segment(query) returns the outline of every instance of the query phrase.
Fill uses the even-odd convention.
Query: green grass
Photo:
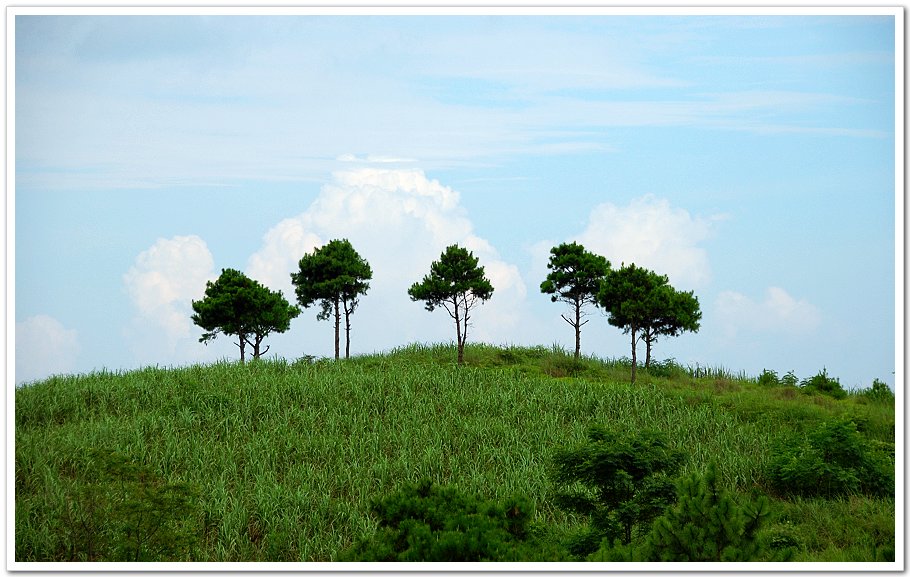
[[[15,391],[15,560],[20,561],[68,560],[71,530],[62,513],[73,486],[74,462],[92,448],[110,449],[150,468],[170,483],[185,482],[198,489],[201,543],[183,561],[329,561],[375,526],[369,514],[369,500],[425,478],[494,499],[522,492],[536,503],[538,520],[564,529],[574,522],[550,504],[549,460],[556,448],[583,442],[587,426],[600,422],[631,430],[650,428],[664,432],[673,445],[691,455],[682,474],[703,469],[714,459],[723,484],[742,494],[766,491],[762,473],[778,436],[804,431],[833,416],[851,416],[869,438],[894,443],[894,404],[866,402],[860,394],[839,400],[803,394],[791,387],[761,388],[755,380],[720,369],[673,371],[669,377],[641,373],[635,386],[628,383],[628,360],[576,359],[559,347],[467,346],[465,367],[456,367],[454,347],[413,345],[382,355],[369,355],[342,361],[304,359],[297,361],[222,362],[206,366],[55,377]],[[789,532],[799,544],[798,560],[874,561],[877,550],[894,545],[894,501],[855,497],[843,503],[773,500],[777,518],[768,531]]]

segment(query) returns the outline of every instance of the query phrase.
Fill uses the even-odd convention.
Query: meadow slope
[[[826,420],[842,417],[855,421],[867,439],[894,445],[895,405],[852,393],[842,400],[804,392],[793,386],[762,387],[755,379],[718,369],[695,372],[668,361],[629,385],[626,363],[586,358],[575,364],[570,354],[556,347],[521,348],[468,345],[465,366],[455,366],[455,347],[411,345],[382,355],[367,355],[340,361],[305,359],[294,361],[221,362],[212,365],[53,377],[15,391],[15,560],[20,561],[102,560],[97,548],[88,555],[73,519],[91,519],[84,510],[99,498],[80,486],[92,449],[105,449],[152,473],[157,483],[184,484],[192,489],[195,514],[186,521],[191,540],[176,561],[330,561],[376,526],[369,513],[370,499],[395,491],[405,483],[428,479],[493,499],[521,492],[536,503],[538,521],[566,531],[580,521],[551,506],[550,458],[557,448],[581,443],[590,424],[605,424],[629,430],[654,429],[689,455],[682,474],[704,470],[713,459],[725,486],[742,495],[771,494],[773,509],[764,537],[785,539],[797,549],[796,561],[879,561],[894,551],[894,499],[855,495],[831,499],[782,497],[770,491],[765,475],[774,444],[786,435],[805,434]]]

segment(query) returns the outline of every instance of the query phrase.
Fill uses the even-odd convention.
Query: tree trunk
[[[339,359],[340,353],[340,303],[338,298],[336,297],[334,304],[335,315],[334,336],[334,344],[335,360]]]
[[[636,347],[637,343],[636,334],[636,329],[633,323],[630,330],[631,334],[631,343],[632,349],[631,353],[632,357],[631,376],[631,383],[634,384],[635,383],[637,368],[637,364]]]
[[[576,361],[579,359],[580,351],[580,329],[581,323],[580,319],[581,313],[581,306],[580,302],[576,302],[575,305],[575,337],[576,335],[575,344],[575,353],[574,357]]]
[[[246,335],[242,333],[239,334],[239,340],[240,358],[240,362],[243,363],[245,362],[245,353]]]
[[[457,361],[458,365],[462,365],[464,361],[464,342],[462,337],[461,314],[460,308],[456,297],[454,306],[455,310],[456,329],[457,341]],[[465,333],[467,328],[465,327]]]
[[[348,359],[350,352],[350,317],[349,319],[350,312],[348,306],[346,302],[344,302],[345,314],[345,354],[345,358]]]
[[[646,357],[645,368],[648,369],[650,368],[651,353],[653,337],[651,334],[650,330],[645,330],[643,341],[644,340],[646,344]]]
[[[260,359],[263,354],[267,353],[269,346],[265,346],[265,350],[261,350],[261,344],[264,339],[266,334],[255,333],[253,341],[249,341],[249,339],[243,338],[247,345],[248,344],[253,347],[253,360]]]
[[[261,344],[265,336],[264,334],[262,335],[257,334],[255,338],[254,347],[254,359],[259,359],[263,355],[269,350],[269,346],[266,346],[264,351],[261,348]]]

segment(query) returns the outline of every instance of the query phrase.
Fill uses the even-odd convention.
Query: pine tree
[[[485,275],[484,268],[478,264],[478,258],[470,251],[457,245],[450,245],[441,255],[439,260],[432,262],[430,273],[423,278],[421,282],[415,283],[407,290],[412,301],[425,301],[425,309],[431,312],[441,305],[455,321],[457,342],[457,361],[460,366],[464,363],[464,349],[467,338],[471,310],[477,305],[489,300],[495,289]]]
[[[581,319],[585,316],[584,308],[586,304],[596,304],[596,296],[603,280],[610,269],[610,263],[605,257],[589,252],[581,245],[574,242],[570,244],[563,243],[551,249],[551,255],[547,266],[550,272],[540,286],[542,293],[550,295],[552,302],[562,301],[570,305],[573,312],[572,317],[560,316],[575,329],[575,360],[580,357],[581,327],[589,321]]]
[[[647,542],[645,555],[651,561],[713,561],[736,562],[755,560],[762,552],[760,543],[756,537],[757,530],[770,511],[768,500],[764,497],[740,507],[725,490],[718,486],[716,466],[712,463],[703,477],[695,474],[683,480],[678,487],[678,502],[655,521]]]
[[[340,357],[340,336],[341,313],[344,312],[345,326],[345,358],[350,357],[350,339],[351,325],[350,318],[359,303],[359,297],[367,292],[370,286],[368,281],[372,280],[372,270],[368,262],[360,256],[347,239],[335,239],[301,258],[299,262],[299,270],[291,275],[298,302],[305,309],[319,301],[322,309],[317,315],[317,320],[327,320],[334,314],[334,351],[336,360]]]
[[[575,556],[583,557],[597,550],[603,540],[629,545],[636,533],[646,533],[652,520],[661,514],[676,498],[673,481],[684,460],[684,453],[670,448],[660,434],[645,431],[632,434],[610,430],[602,426],[594,426],[588,429],[588,442],[580,447],[558,450],[553,458],[554,468],[552,477],[557,487],[555,502],[560,508],[589,517],[589,528],[573,538],[568,548]]]
[[[222,269],[222,273],[216,281],[207,282],[204,299],[191,302],[194,313],[190,319],[205,331],[199,341],[206,344],[220,333],[237,337],[241,363],[245,361],[245,347],[248,343],[253,348],[253,357],[258,358],[267,352],[270,346],[260,349],[264,338],[272,332],[283,333],[290,329],[290,321],[299,315],[300,310],[287,302],[280,291],[273,291],[235,269]]]

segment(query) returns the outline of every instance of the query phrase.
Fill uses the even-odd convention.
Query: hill
[[[604,424],[626,431],[657,430],[688,456],[681,473],[704,471],[713,460],[723,485],[739,496],[768,494],[773,508],[760,536],[768,542],[792,548],[794,561],[893,561],[895,542],[895,504],[893,496],[878,497],[858,492],[827,497],[784,494],[769,480],[768,469],[780,444],[810,437],[825,422],[852,421],[864,441],[893,452],[895,428],[894,400],[854,391],[839,399],[809,389],[732,374],[722,369],[690,369],[666,360],[628,384],[628,362],[585,358],[577,362],[560,348],[467,346],[465,367],[455,366],[454,347],[413,345],[390,352],[338,361],[312,359],[263,361],[53,377],[15,391],[15,560],[20,561],[73,561],[131,558],[185,561],[333,561],[358,538],[370,535],[377,525],[370,513],[370,500],[424,479],[494,500],[520,492],[536,504],[536,521],[563,535],[583,521],[552,505],[550,472],[554,450],[583,442],[590,425]],[[124,534],[124,518],[136,526]]]

